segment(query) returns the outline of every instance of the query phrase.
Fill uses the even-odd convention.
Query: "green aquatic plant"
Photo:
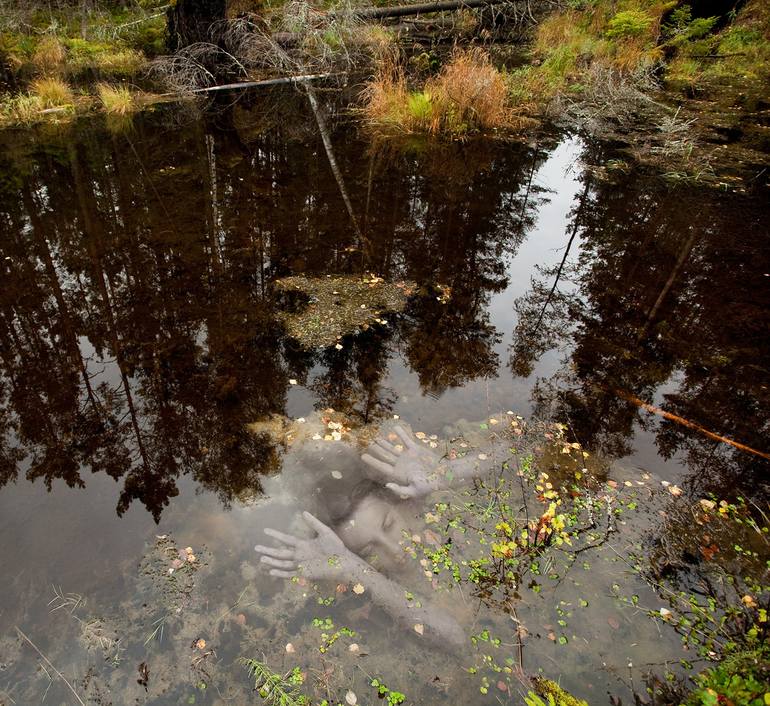
[[[542,579],[557,580],[579,552],[601,545],[614,530],[615,518],[624,511],[637,508],[633,497],[627,501],[615,483],[606,489],[596,483],[585,465],[589,455],[578,443],[567,441],[564,425],[529,426],[514,417],[510,422],[514,455],[504,461],[499,475],[477,480],[474,489],[462,491],[435,505],[425,518],[430,528],[430,542],[413,542],[409,549],[412,557],[420,560],[422,568],[450,585],[466,583],[488,604],[505,607],[517,598],[523,585],[539,594]],[[521,435],[548,442],[559,455],[558,475],[543,458],[526,453]],[[452,451],[458,458],[468,453],[461,447]],[[476,547],[471,554],[461,548]]]
[[[379,698],[384,699],[389,706],[397,706],[405,701],[406,695],[396,690],[392,690],[387,686],[378,678],[373,678],[369,684],[376,689]]]
[[[321,643],[319,647],[319,652],[326,653],[342,636],[352,637],[356,637],[356,632],[346,627],[342,626],[336,630],[333,622],[329,617],[322,619],[318,618],[314,618],[312,622],[313,626],[321,630]]]
[[[304,679],[298,667],[282,675],[273,671],[264,663],[252,658],[240,658],[238,662],[246,668],[250,676],[254,681],[254,688],[264,700],[273,706],[306,706],[311,702],[299,692],[298,687],[303,683]]]
[[[762,644],[752,649],[735,651],[727,655],[720,664],[703,672],[696,678],[697,686],[687,697],[682,706],[716,706],[720,704],[740,704],[748,706],[766,706],[770,701],[770,646]]]

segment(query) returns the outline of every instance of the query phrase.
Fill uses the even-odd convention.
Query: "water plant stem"
[[[25,633],[16,625],[15,628],[20,637],[24,639],[38,654],[60,679],[64,682],[81,706],[85,706],[85,704],[72,685],[54,665],[50,661]]]

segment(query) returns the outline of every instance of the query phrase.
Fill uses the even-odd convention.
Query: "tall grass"
[[[58,37],[51,35],[46,35],[38,42],[36,47],[32,56],[32,62],[35,68],[44,75],[49,75],[57,73],[61,71],[65,63],[66,57],[66,49]]]
[[[99,83],[97,86],[97,92],[100,100],[105,110],[108,114],[124,116],[132,112],[137,108],[132,93],[129,88],[123,85],[113,85],[105,83]]]
[[[71,88],[64,80],[54,77],[43,77],[32,82],[30,86],[31,93],[39,99],[44,108],[52,108],[73,105],[74,101],[74,96]]]
[[[120,49],[122,50],[109,51],[97,54],[93,59],[93,66],[96,71],[105,76],[113,76],[117,78],[131,77],[137,75],[147,64],[147,60],[144,55],[137,51],[132,49]]]
[[[457,51],[437,75],[426,82],[422,90],[410,90],[400,68],[391,64],[384,66],[366,88],[364,94],[364,113],[371,124],[395,128],[405,131],[420,131],[435,134],[461,135],[469,132],[499,128],[509,124],[511,115],[506,79],[491,63],[487,54],[478,48],[463,51]]]
[[[74,110],[75,97],[70,87],[61,79],[49,76],[37,79],[31,83],[29,92],[6,98],[0,103],[0,122],[13,125],[30,125],[40,120],[44,117],[43,111],[50,108],[65,108],[64,114]]]

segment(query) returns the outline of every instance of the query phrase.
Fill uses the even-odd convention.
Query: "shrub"
[[[97,86],[97,91],[102,104],[107,113],[115,115],[125,115],[133,111],[136,107],[132,93],[126,86],[120,85],[113,85],[105,83],[99,83]]]
[[[72,91],[68,84],[64,81],[58,78],[52,77],[45,77],[33,81],[30,87],[33,95],[39,98],[42,105],[45,108],[59,107],[73,104],[74,98]]]
[[[614,17],[609,20],[606,36],[611,39],[615,39],[631,37],[639,37],[647,34],[654,22],[654,18],[646,12],[641,10],[625,10],[617,13]]]

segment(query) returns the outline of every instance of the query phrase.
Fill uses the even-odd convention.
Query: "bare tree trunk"
[[[194,43],[211,41],[211,25],[226,18],[226,0],[179,0],[167,10],[168,47],[172,52]]]

